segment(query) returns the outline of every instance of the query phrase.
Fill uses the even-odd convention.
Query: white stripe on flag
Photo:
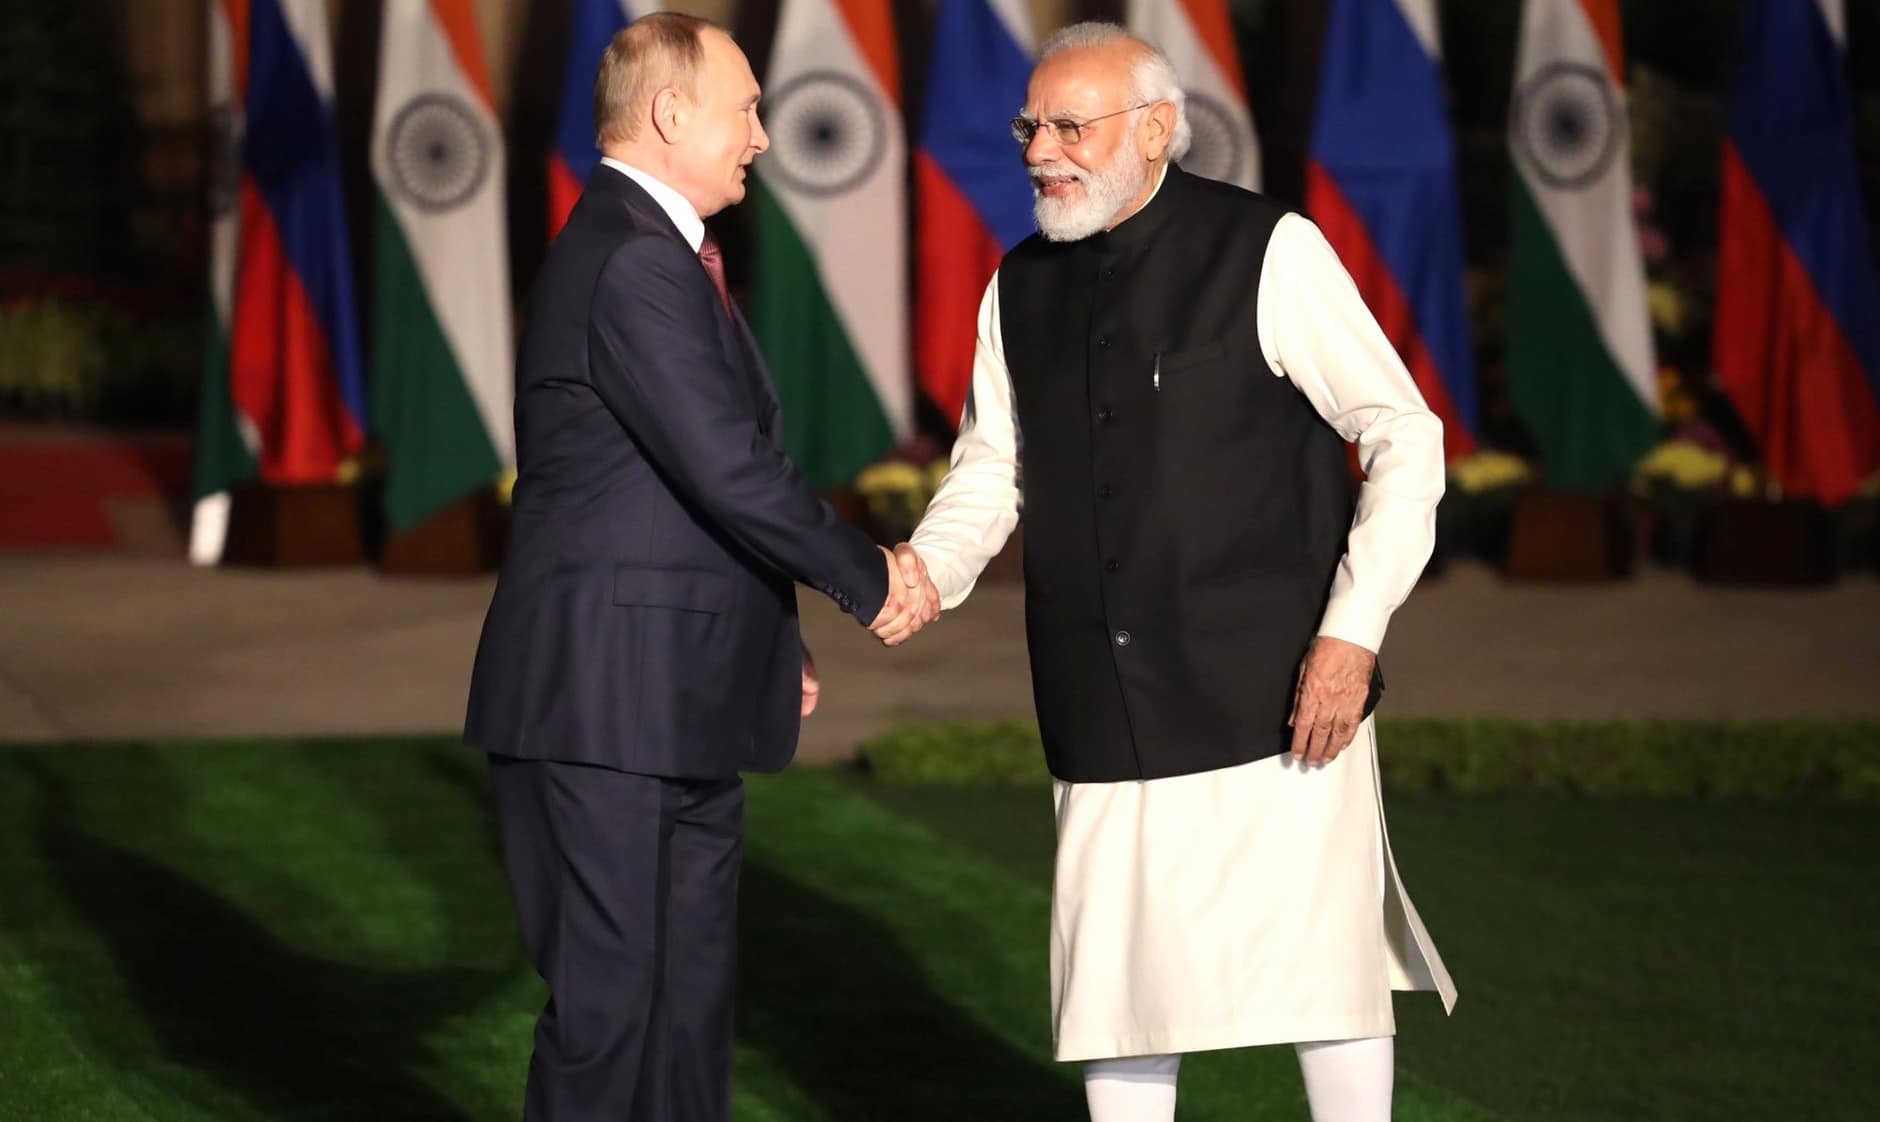
[[[300,51],[316,91],[330,109],[334,100],[334,84],[331,57],[331,25],[324,0],[276,0]]]
[[[1844,50],[1846,49],[1846,17],[1844,0],[1817,0],[1824,20],[1827,24],[1831,34],[1837,44]]]
[[[1442,56],[1437,13],[1434,0],[1396,0],[1398,8],[1430,58],[1440,60]]]
[[[985,0],[1019,46],[1029,55],[1035,56],[1038,43],[1029,6],[1025,0]]]

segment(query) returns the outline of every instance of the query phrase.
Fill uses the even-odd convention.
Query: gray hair
[[[1179,160],[1188,153],[1192,140],[1192,131],[1186,110],[1186,94],[1172,63],[1158,47],[1117,24],[1104,21],[1083,21],[1064,27],[1045,40],[1039,51],[1039,61],[1043,62],[1056,54],[1072,50],[1106,48],[1128,43],[1141,49],[1131,69],[1132,100],[1142,104],[1168,100],[1174,107],[1176,123],[1167,151],[1169,160]]]

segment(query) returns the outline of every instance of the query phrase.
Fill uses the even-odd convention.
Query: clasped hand
[[[885,646],[895,647],[939,617],[941,610],[939,594],[929,576],[924,562],[910,545],[903,543],[892,551],[881,549],[888,571],[889,597],[869,629]]]

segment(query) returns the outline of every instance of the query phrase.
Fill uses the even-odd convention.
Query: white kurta
[[[1391,989],[1434,990],[1453,1009],[1455,990],[1399,879],[1388,845],[1377,778],[1375,726],[1366,720],[1352,746],[1330,765],[1308,770],[1282,756],[1198,774],[1143,781],[1055,784],[1058,836],[1050,947],[1056,1058],[1078,1060],[1384,1035],[1394,1031]],[[1324,237],[1310,221],[1288,214],[1269,241],[1254,315],[1268,371],[1247,374],[1287,377],[1336,431],[1356,445],[1367,476],[1319,633],[1378,650],[1392,612],[1405,600],[1433,546],[1435,508],[1445,484],[1441,428]],[[1017,424],[999,320],[997,275],[982,299],[972,389],[948,474],[912,538],[949,609],[963,601],[1021,517]]]

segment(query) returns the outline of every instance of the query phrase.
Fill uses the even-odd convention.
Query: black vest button
[[[1114,559],[1105,560],[1104,567],[1106,572],[1115,573],[1119,567],[1119,563]]]
[[[1099,497],[1107,499],[1113,496],[1114,492],[1112,486],[1105,484],[1098,487],[1098,493]]]
[[[1097,340],[1097,345],[1100,349],[1107,348],[1108,344],[1107,336],[1100,336]]]
[[[1111,409],[1106,407],[1100,409],[1097,414],[1097,420],[1101,423],[1109,423],[1112,419],[1114,414]]]
[[[1131,641],[1131,634],[1126,630],[1118,630],[1114,636],[1114,641],[1117,646],[1121,647],[1125,647],[1129,645]]]

